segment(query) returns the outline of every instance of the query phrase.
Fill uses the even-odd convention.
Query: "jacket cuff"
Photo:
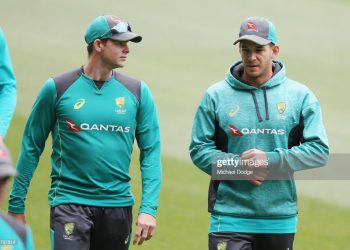
[[[25,213],[25,209],[23,208],[19,208],[15,206],[11,205],[8,206],[8,211],[16,214],[23,214]]]
[[[154,217],[155,218],[156,218],[157,212],[157,210],[153,208],[141,206],[139,210],[139,214],[142,213],[148,214]]]
[[[278,152],[267,152],[267,154],[268,166],[272,168],[276,168],[279,167],[280,163],[280,157]]]

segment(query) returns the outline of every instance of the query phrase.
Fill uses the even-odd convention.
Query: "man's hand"
[[[13,217],[18,220],[24,224],[26,223],[26,221],[25,214],[20,214],[9,212],[8,211],[8,215],[12,216]]]
[[[260,186],[263,182],[267,176],[269,172],[268,165],[267,156],[265,152],[254,148],[246,151],[241,154],[241,159],[242,161],[246,161],[248,163],[242,168],[246,168],[253,171],[253,175],[249,178],[249,182],[256,186]]]
[[[156,225],[156,219],[152,216],[148,214],[142,213],[140,213],[137,220],[136,225],[137,225],[135,234],[133,242],[134,246],[136,244],[140,245],[146,240],[150,240],[154,234],[155,233]]]

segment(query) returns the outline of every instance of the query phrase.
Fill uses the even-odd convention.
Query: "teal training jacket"
[[[115,72],[103,85],[101,89],[97,88],[95,82],[85,75],[81,68],[51,79],[45,83],[36,100],[24,131],[22,147],[17,164],[19,175],[15,179],[9,202],[9,211],[23,214],[27,190],[50,132],[52,133],[51,177],[52,181],[49,193],[49,204],[53,207],[61,204],[72,203],[94,206],[115,207],[129,206],[134,204],[134,199],[130,189],[129,167],[135,137],[140,149],[140,167],[142,178],[142,200],[139,212],[147,213],[156,217],[161,181],[160,136],[158,118],[154,101],[149,89],[145,83]]]
[[[0,137],[5,138],[8,129],[13,115],[15,110],[16,102],[16,80],[13,69],[11,59],[5,37],[0,27]]]
[[[280,172],[286,177],[278,180],[265,180],[261,186],[255,186],[244,180],[211,180],[209,190],[208,204],[209,212],[218,215],[224,215],[239,218],[264,219],[287,219],[297,216],[297,198],[293,173],[296,171],[324,166],[328,159],[329,152],[327,138],[321,115],[320,105],[314,94],[305,86],[286,77],[284,64],[274,60],[273,67],[273,77],[258,89],[245,83],[240,79],[244,69],[241,61],[236,63],[229,69],[226,79],[215,84],[206,91],[197,110],[194,121],[190,149],[190,155],[195,165],[211,176],[211,164],[214,159],[221,159],[234,158],[249,149],[256,148],[267,153],[270,172]]]
[[[23,250],[34,250],[34,245],[32,235],[30,228],[26,225],[24,225],[15,219],[0,212],[0,249]]]

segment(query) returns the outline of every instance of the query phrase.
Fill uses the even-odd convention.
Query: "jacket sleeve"
[[[284,172],[304,170],[323,166],[327,163],[329,155],[329,150],[327,136],[323,123],[320,105],[315,96],[311,93],[309,93],[303,105],[300,118],[301,136],[300,145],[291,147],[290,149],[277,148],[271,152],[267,152],[269,166],[277,168]]]
[[[13,115],[15,110],[16,102],[16,81],[9,52],[5,38],[3,33],[0,28],[0,137],[5,138],[8,129]]]
[[[162,175],[160,141],[160,131],[157,112],[153,98],[149,89],[145,83],[141,82],[141,86],[140,105],[137,117],[136,139],[140,150],[140,165],[142,181],[142,199],[139,213],[146,213],[156,217],[156,213],[158,206],[158,202],[160,191]]]
[[[34,104],[30,115],[26,124],[23,136],[21,149],[17,163],[17,170],[19,174],[14,180],[13,187],[10,195],[9,206],[9,211],[16,213],[24,213],[25,209],[25,202],[27,193],[30,183],[39,161],[40,156],[44,150],[45,142],[55,123],[55,112],[56,90],[53,80],[49,79],[45,84],[41,90]]]
[[[212,174],[212,164],[215,164],[216,159],[226,159],[230,158],[235,159],[239,159],[239,156],[231,153],[228,153],[218,148],[215,141],[216,125],[217,122],[215,109],[216,110],[215,104],[213,100],[207,92],[206,92],[202,99],[200,104],[196,112],[193,124],[192,131],[192,136],[190,145],[189,150],[191,158],[194,164],[199,168],[206,173],[210,175]]]
[[[34,243],[31,229],[27,226],[26,241],[26,250],[34,250]]]

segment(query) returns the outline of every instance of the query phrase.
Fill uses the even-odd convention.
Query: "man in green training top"
[[[36,100],[24,131],[22,146],[17,165],[19,175],[15,179],[9,202],[9,210],[12,215],[24,221],[25,201],[28,187],[50,131],[52,135],[52,180],[49,192],[49,203],[51,207],[50,220],[52,247],[56,250],[77,249],[81,250],[96,249],[128,249],[131,237],[132,209],[134,199],[130,189],[129,167],[135,137],[140,149],[140,167],[142,178],[142,199],[137,220],[137,226],[133,244],[142,244],[144,240],[148,240],[154,235],[156,224],[156,213],[161,182],[160,137],[158,118],[153,98],[149,89],[145,83],[112,70],[124,67],[130,50],[128,42],[140,42],[142,37],[132,32],[129,24],[117,17],[105,14],[93,20],[86,30],[85,38],[88,52],[88,60],[84,66],[59,76],[48,79],[41,90]]]
[[[328,142],[322,119],[320,105],[314,94],[305,86],[286,77],[285,65],[275,59],[279,52],[274,25],[267,18],[253,17],[243,21],[240,28],[239,37],[234,44],[239,43],[239,50],[242,60],[237,62],[230,67],[226,79],[215,84],[206,91],[195,116],[190,147],[190,154],[193,161],[199,168],[211,176],[208,203],[208,209],[211,214],[209,233],[209,250],[292,250],[297,221],[297,198],[293,173],[296,171],[324,166],[328,159]]]

